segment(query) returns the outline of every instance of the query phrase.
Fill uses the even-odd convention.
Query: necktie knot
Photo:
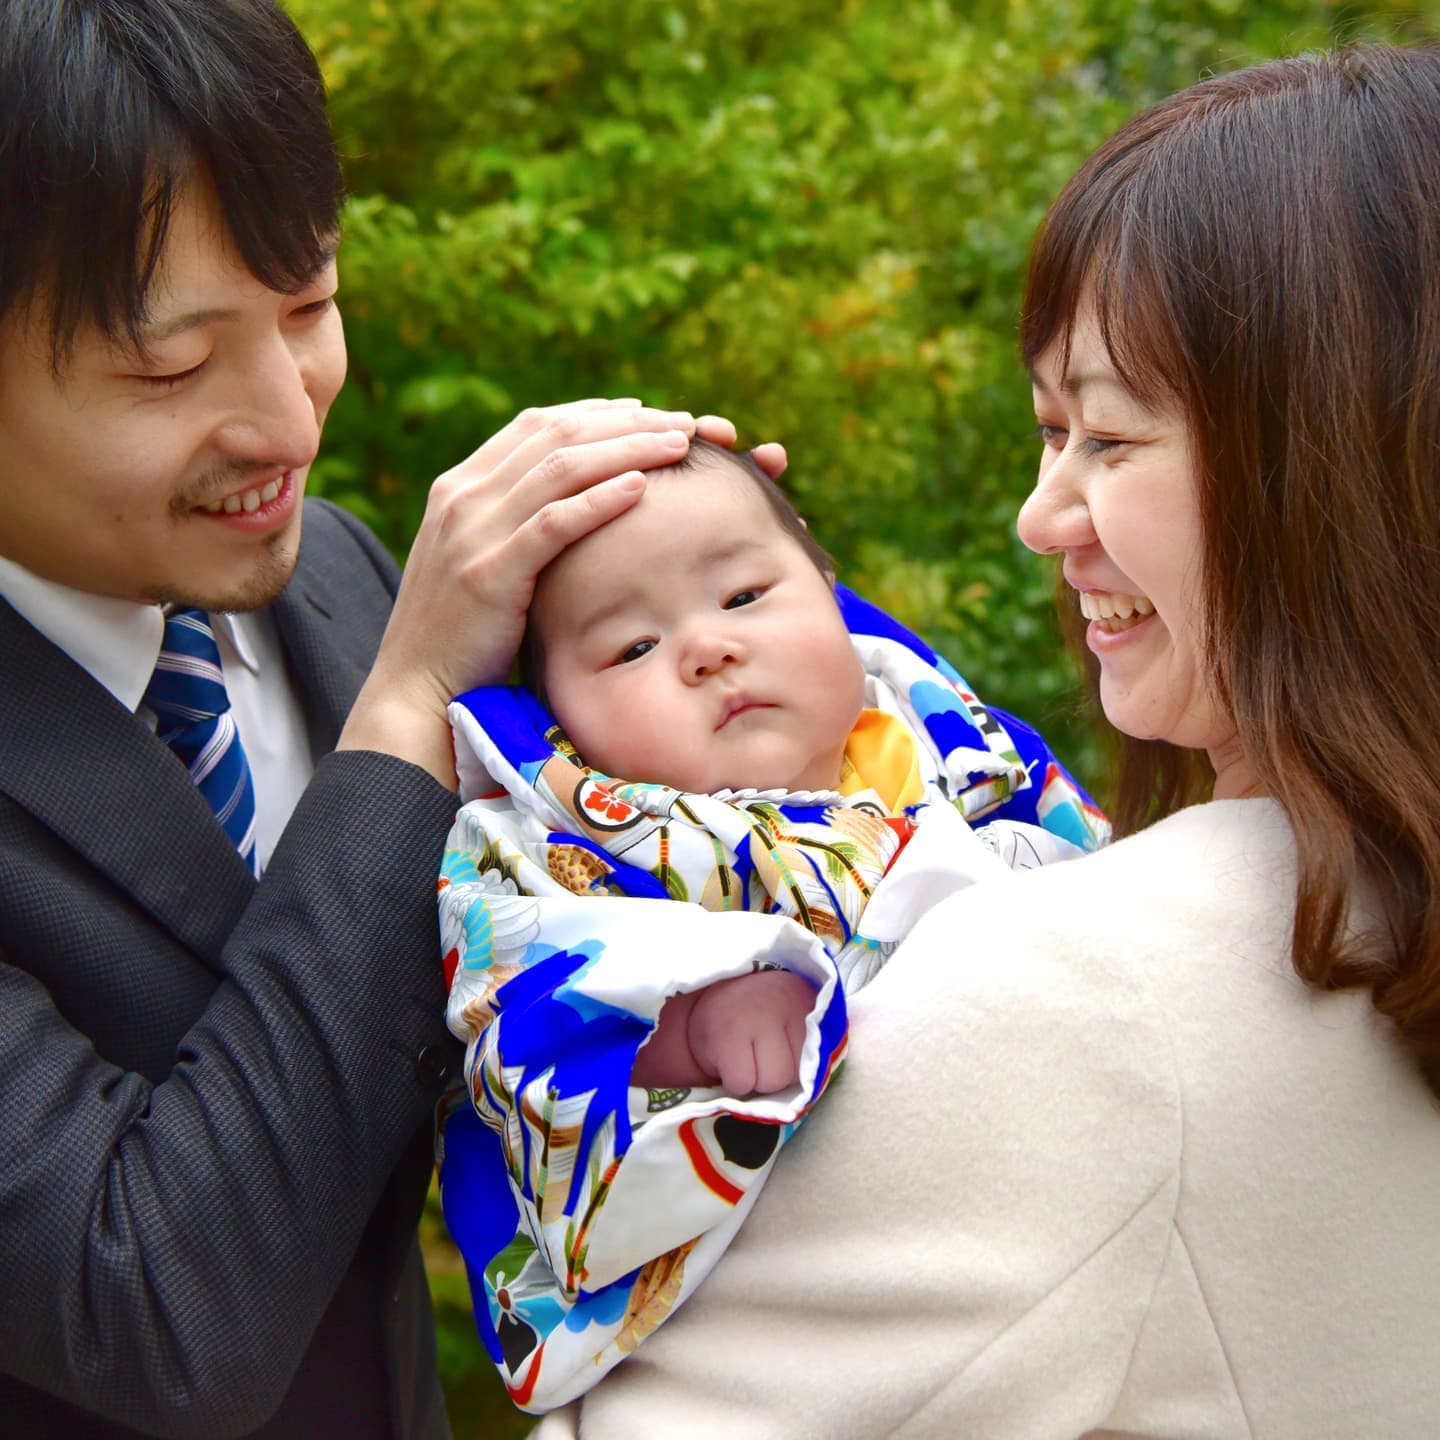
[[[143,701],[157,716],[157,735],[185,764],[193,781],[248,865],[258,874],[255,846],[255,802],[252,776],[232,718],[218,647],[206,614],[198,610],[176,611],[166,618],[161,650]]]
[[[229,699],[225,687],[218,647],[206,615],[198,610],[174,612],[166,619],[160,654],[144,700],[157,716],[160,738],[169,744],[173,735],[194,724],[215,719],[229,712]]]

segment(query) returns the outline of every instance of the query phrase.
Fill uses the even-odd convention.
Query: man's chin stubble
[[[292,576],[298,559],[298,544],[287,544],[288,531],[273,536],[258,559],[254,571],[243,581],[225,590],[182,589],[169,584],[158,585],[146,591],[145,600],[179,609],[196,609],[209,612],[240,613],[257,610],[271,603],[282,593]]]

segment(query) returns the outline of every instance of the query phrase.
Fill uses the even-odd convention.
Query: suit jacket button
[[[447,1077],[449,1068],[444,1051],[439,1046],[425,1045],[416,1057],[416,1074],[420,1082],[427,1087],[439,1087]]]

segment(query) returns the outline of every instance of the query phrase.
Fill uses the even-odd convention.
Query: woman
[[[550,1417],[540,1434],[604,1437],[1149,1436],[1435,1436],[1440,1430],[1440,738],[1440,51],[1367,48],[1267,65],[1200,84],[1138,117],[1089,161],[1058,200],[1036,244],[1022,328],[1045,450],[1019,529],[1031,549],[1060,558],[1070,608],[1086,618],[1104,712],[1126,739],[1119,819],[1136,834],[1094,857],[968,891],[934,910],[854,1007],[850,1067],[787,1155],[730,1254],[693,1302],[573,1412]]]

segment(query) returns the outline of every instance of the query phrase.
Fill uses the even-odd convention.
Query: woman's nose
[[[1051,554],[1082,548],[1094,543],[1096,538],[1086,498],[1077,481],[1075,456],[1068,452],[1050,453],[1042,463],[1035,487],[1020,509],[1017,519],[1017,531],[1023,543],[1037,554]]]

